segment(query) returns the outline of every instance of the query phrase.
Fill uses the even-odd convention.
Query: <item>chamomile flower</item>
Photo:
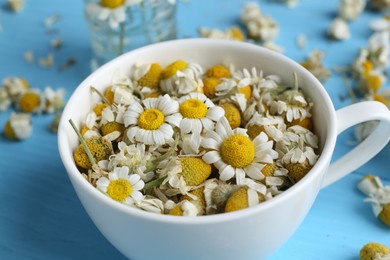
[[[360,251],[360,260],[386,260],[390,259],[390,248],[384,245],[374,242],[370,242],[362,247]]]
[[[132,144],[128,145],[123,141],[118,143],[119,152],[110,156],[108,164],[108,169],[112,169],[119,166],[126,166],[133,172],[139,175],[145,182],[150,181],[154,177],[154,173],[150,171],[151,172],[146,172],[148,162],[152,159],[151,153],[147,151],[144,144]]]
[[[340,17],[346,20],[354,20],[360,16],[363,11],[365,7],[366,3],[364,0],[342,0],[339,2],[338,11]]]
[[[253,139],[261,133],[259,132],[265,132],[272,140],[277,141],[281,140],[283,137],[286,130],[286,126],[282,117],[276,117],[268,115],[263,116],[256,112],[255,112],[249,122],[247,123],[246,127],[248,130],[248,134],[251,139]]]
[[[19,97],[22,94],[26,92],[29,87],[29,83],[24,79],[19,77],[8,77],[3,80],[3,84],[6,89],[8,92],[8,94],[12,101],[16,101]]]
[[[92,17],[96,17],[96,19],[103,22],[107,21],[109,25],[112,29],[117,29],[120,23],[124,22],[126,18],[126,9],[130,6],[139,4],[143,0],[117,0],[113,1],[107,0],[101,0],[99,3],[93,2],[87,4],[85,10],[88,15]]]
[[[49,113],[53,113],[60,110],[64,107],[64,103],[65,90],[64,88],[60,88],[56,90],[52,89],[51,87],[47,86],[44,90],[43,94],[45,102],[45,106],[44,108],[45,112]]]
[[[9,119],[6,123],[4,127],[4,133],[7,138],[13,140],[22,140],[27,138],[31,136],[32,132],[32,123],[30,114],[22,113],[12,113]]]
[[[388,226],[390,226],[390,186],[383,186],[385,187],[380,187],[371,192],[368,196],[370,196],[363,201],[371,203],[372,209],[375,216],[379,218],[382,222]]]
[[[11,103],[12,103],[10,98],[9,97],[7,90],[6,91],[5,87],[0,87],[0,112],[5,111],[10,107]]]
[[[198,29],[198,31],[199,35],[204,38],[220,39],[233,40],[244,41],[245,37],[243,33],[238,27],[234,27],[230,28],[225,31],[222,31],[218,29],[211,29],[203,27],[202,27]]]
[[[260,172],[266,163],[272,163],[278,156],[277,152],[272,149],[273,141],[268,141],[268,138],[263,132],[252,141],[250,139],[247,135],[245,129],[239,128],[232,130],[226,118],[222,117],[216,124],[216,131],[211,131],[207,133],[207,138],[203,139],[201,144],[205,149],[209,149],[207,153],[202,156],[203,160],[209,164],[214,164],[219,171],[219,179],[225,181],[232,179],[235,175],[237,180],[242,180],[246,175],[256,180],[260,180],[264,178],[264,175]]]
[[[319,81],[324,82],[330,77],[330,71],[326,68],[324,67],[323,62],[325,55],[324,53],[318,50],[313,50],[309,55],[306,60],[302,61],[301,65],[311,72]]]
[[[44,105],[44,98],[41,92],[37,89],[29,89],[24,93],[20,95],[18,100],[17,102],[17,106],[22,112],[31,113],[39,113],[43,111]]]
[[[143,197],[143,195],[140,190],[144,187],[144,183],[141,178],[138,174],[129,174],[129,168],[125,166],[121,167],[116,167],[113,171],[108,174],[108,178],[104,177],[99,178],[96,183],[98,189],[114,200],[127,204],[132,205],[136,202],[141,201]]]
[[[183,118],[180,123],[180,130],[182,134],[186,134],[191,133],[191,138],[190,143],[192,144],[195,151],[198,151],[201,139],[200,139],[202,131],[209,131],[213,129],[215,122],[219,120],[224,115],[224,111],[221,107],[213,105],[215,104],[203,94],[194,92],[182,97],[178,100],[179,104],[179,111]]]
[[[134,65],[133,76],[132,78],[137,82],[139,86],[143,87],[147,87],[151,89],[157,89],[159,85],[162,72],[163,71],[161,67],[158,63],[154,63],[150,64],[146,63],[147,64],[136,64]]]
[[[179,104],[168,95],[165,95],[158,98],[151,98],[143,100],[142,103],[136,102],[131,105],[124,115],[124,122],[127,129],[127,136],[131,142],[136,141],[141,142],[147,145],[162,145],[173,138],[174,131],[171,125],[179,127],[182,117],[178,112],[179,110]]]
[[[348,25],[343,19],[339,18],[335,18],[330,25],[328,29],[328,34],[332,39],[339,40],[345,40],[349,38],[350,37],[350,33]]]
[[[198,64],[190,62],[188,63],[183,60],[177,60],[166,67],[163,71],[161,75],[160,87],[162,91],[170,95],[179,96],[185,95],[191,92],[199,90],[203,87],[203,83],[201,79],[201,75],[203,74],[203,68]]]
[[[106,135],[111,133],[115,131],[118,131],[122,136],[125,130],[125,127],[123,123],[123,116],[125,112],[125,107],[119,105],[114,109],[110,107],[106,107],[102,112],[100,123],[100,129],[103,135]]]

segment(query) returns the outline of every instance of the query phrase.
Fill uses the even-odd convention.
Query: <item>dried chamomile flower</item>
[[[207,77],[214,78],[230,78],[231,76],[231,74],[229,68],[224,65],[218,64],[220,65],[215,65],[207,69],[206,74]]]
[[[154,64],[150,64],[138,65],[134,70],[134,80],[136,80],[139,86],[144,87],[148,87],[152,89],[157,89],[159,85],[161,76],[163,70],[159,63],[152,63]]]
[[[366,0],[341,0],[339,1],[338,12],[340,17],[348,21],[354,20],[360,16],[364,9],[366,4]]]
[[[390,259],[390,249],[386,246],[385,245],[374,242],[370,242],[362,247],[360,251],[360,260],[386,260]]]
[[[343,19],[339,18],[335,18],[330,25],[328,29],[328,34],[332,39],[339,40],[345,40],[349,38],[350,37],[350,33],[348,25]]]
[[[255,112],[249,122],[247,123],[246,128],[248,129],[247,133],[251,139],[254,139],[262,132],[266,133],[270,139],[276,141],[280,141],[283,137],[286,130],[286,125],[282,117],[276,117],[268,115],[260,115],[259,113]]]
[[[226,102],[224,103],[219,104],[219,107],[223,109],[224,111],[224,115],[226,118],[231,128],[234,129],[240,126],[241,124],[241,116],[240,111],[237,107],[237,106],[231,103]]]
[[[244,33],[243,33],[239,27],[234,27],[230,28],[225,31],[223,31],[216,29],[211,29],[202,27],[198,29],[198,31],[199,35],[203,38],[222,39],[231,40],[244,41],[245,39]]]
[[[11,140],[22,140],[26,139],[31,136],[32,132],[32,125],[31,118],[30,114],[22,113],[12,113],[9,119],[6,123],[4,127],[4,133],[7,138]]]
[[[179,127],[182,117],[179,111],[179,105],[177,101],[171,99],[170,95],[165,95],[158,98],[152,98],[144,100],[142,103],[134,102],[128,109],[124,115],[124,123],[127,129],[127,136],[131,142],[132,141],[142,142],[148,145],[161,145],[172,139],[174,132],[172,126]]]
[[[199,215],[199,208],[195,205],[193,201],[183,200],[177,206],[171,210],[170,211],[168,214],[174,216],[187,216],[191,217]]]
[[[33,51],[29,50],[27,51],[23,54],[24,61],[25,60],[27,63],[32,64],[34,63],[34,55]]]
[[[103,136],[113,133],[115,131],[119,132],[120,136],[124,135],[125,128],[123,120],[123,115],[125,111],[124,110],[124,106],[121,112],[121,110],[115,110],[110,107],[108,107],[102,110],[100,125],[100,130]],[[116,108],[122,108],[120,106]]]
[[[213,164],[219,171],[219,179],[225,181],[230,180],[235,176],[238,184],[246,175],[255,180],[260,180],[264,178],[264,175],[260,172],[266,163],[272,163],[278,156],[277,152],[273,150],[273,141],[269,141],[267,135],[262,133],[252,141],[241,127],[232,130],[226,118],[222,117],[217,123],[215,132],[213,131],[206,133],[207,138],[203,139],[201,145],[209,151],[202,157],[205,162],[209,164]]]
[[[56,90],[50,87],[51,86],[46,86],[44,90],[43,95],[45,104],[44,105],[44,111],[48,113],[55,113],[56,111],[60,111],[64,107],[65,101],[64,102],[65,94],[65,89],[63,88],[59,88]]]
[[[143,200],[143,195],[140,190],[144,188],[145,183],[143,182],[138,174],[131,174],[128,167],[124,166],[122,167],[116,167],[113,171],[108,174],[108,177],[102,177],[98,179],[96,183],[97,189],[101,191],[114,200],[125,204],[132,205],[136,202]]]
[[[7,0],[7,4],[9,9],[14,12],[20,12],[24,6],[25,5],[25,1],[23,0]]]
[[[50,123],[49,127],[50,131],[54,132],[52,133],[57,133],[58,131],[59,124],[61,119],[61,113],[56,113],[54,118],[52,122]]]
[[[375,10],[381,11],[385,11],[390,5],[390,0],[369,0],[369,7]]]
[[[255,190],[249,188],[245,186],[242,186],[232,193],[226,202],[225,211],[226,212],[231,212],[251,207],[256,205],[264,201],[265,199],[264,195],[255,191]]]
[[[10,106],[12,102],[9,96],[6,88],[4,87],[0,87],[0,112],[3,112],[7,110]]]
[[[199,93],[191,93],[187,95],[182,97],[178,100],[179,104],[179,112],[182,116],[182,120],[180,123],[180,132],[183,134],[187,134],[191,133],[190,140],[190,144],[192,145],[192,149],[198,153],[199,148],[201,139],[201,131],[209,131],[213,129],[215,122],[224,116],[224,109],[218,106],[215,106],[214,103],[203,94]]]
[[[96,163],[102,160],[107,160],[112,153],[112,149],[110,144],[102,137],[93,137],[85,140],[85,142],[91,153]],[[76,149],[73,154],[74,159],[77,166],[82,168],[85,169],[91,169],[93,165],[92,164],[89,157],[82,144],[80,144]]]
[[[201,75],[203,74],[203,69],[199,64],[193,63],[188,63],[183,60],[177,60],[166,67],[163,71],[161,75],[160,87],[162,91],[170,95],[180,96],[185,95],[191,92],[199,90],[203,87],[203,83],[201,79]]]
[[[29,89],[23,94],[21,94],[17,102],[17,106],[22,112],[29,113],[38,113],[42,112],[44,104],[44,99],[42,93],[37,89]]]
[[[301,62],[301,65],[311,72],[316,78],[322,82],[324,82],[328,79],[330,75],[330,71],[323,66],[322,61],[325,55],[324,53],[318,50],[313,50],[309,55],[307,59]]]
[[[23,78],[17,77],[8,77],[3,80],[3,85],[6,90],[7,90],[8,94],[8,95],[13,102],[18,100],[19,96],[26,92],[29,87],[30,87],[28,82]]]
[[[42,57],[38,59],[38,65],[44,68],[51,68],[53,66],[54,62],[54,55],[49,53],[46,57]]]
[[[276,38],[279,32],[279,27],[275,20],[271,17],[262,15],[258,4],[254,2],[250,2],[245,5],[243,10],[241,13],[241,20],[245,25],[248,31],[249,37],[256,40],[271,41]]]
[[[216,94],[216,90],[218,86],[222,83],[222,80],[220,78],[214,77],[207,77],[203,78],[203,92],[209,99],[215,98]]]

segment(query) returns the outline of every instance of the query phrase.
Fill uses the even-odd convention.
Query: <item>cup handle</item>
[[[331,164],[326,175],[322,183],[322,188],[324,188],[355,170],[367,162],[383,149],[390,139],[390,110],[382,103],[374,101],[364,101],[340,109],[336,111],[337,123],[337,133],[338,135],[348,128],[355,125],[366,121],[375,120],[379,120],[380,122],[373,132],[363,141],[360,144],[344,155],[339,159]]]

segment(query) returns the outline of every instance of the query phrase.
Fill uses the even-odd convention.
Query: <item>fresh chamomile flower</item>
[[[28,113],[32,113],[34,112],[39,113],[43,111],[44,105],[44,98],[41,92],[37,89],[29,89],[24,93],[19,96],[19,98],[17,102],[17,107],[23,112]]]
[[[328,29],[328,34],[330,38],[337,40],[345,40],[349,38],[350,37],[350,33],[348,25],[343,19],[337,17],[333,20]]]
[[[194,92],[182,97],[178,100],[179,104],[179,112],[183,118],[180,123],[180,130],[182,134],[186,134],[191,133],[191,138],[190,143],[192,144],[195,151],[198,151],[200,144],[202,131],[209,131],[213,129],[215,122],[219,120],[224,115],[224,111],[220,106],[215,106],[213,102],[203,94]]]
[[[3,80],[3,85],[6,89],[8,92],[8,94],[12,101],[16,101],[19,97],[22,94],[26,92],[29,87],[30,87],[28,82],[24,79],[19,77],[8,77]]]
[[[107,22],[112,29],[117,29],[120,23],[124,22],[126,19],[126,10],[129,6],[138,5],[143,0],[101,0],[98,2],[91,2],[86,5],[85,10],[88,15],[92,17],[95,17],[98,21]]]
[[[134,102],[128,109],[124,115],[124,122],[127,129],[127,136],[131,142],[135,141],[144,143],[147,145],[162,145],[173,139],[172,138],[174,133],[172,126],[179,127],[182,117],[179,111],[179,104],[168,95],[165,95],[158,98],[151,98],[143,100],[142,103]]]
[[[225,181],[232,179],[235,175],[238,184],[246,175],[255,180],[260,180],[264,178],[264,175],[260,172],[266,163],[272,163],[278,156],[277,152],[272,149],[273,141],[268,141],[268,138],[266,134],[262,133],[252,141],[247,135],[245,129],[239,128],[232,130],[226,118],[222,117],[216,124],[216,130],[206,133],[207,138],[203,139],[201,145],[209,151],[202,157],[205,162],[209,164],[213,164],[219,171],[219,179]]]
[[[242,186],[233,192],[226,202],[225,211],[226,212],[231,212],[247,208],[252,207],[264,201],[265,200],[264,195],[246,186]]]
[[[4,127],[4,133],[7,138],[13,140],[23,140],[31,136],[32,132],[32,125],[31,118],[30,114],[22,113],[12,113],[9,119],[6,123]]]
[[[6,111],[10,106],[12,102],[5,87],[0,87],[0,112]]]
[[[130,205],[132,205],[136,202],[143,200],[143,195],[140,190],[144,187],[145,183],[138,174],[129,174],[129,168],[125,166],[121,167],[116,167],[113,171],[108,174],[108,178],[106,177],[102,177],[97,180],[96,185],[98,189],[114,200]]]
[[[65,90],[64,88],[60,88],[56,90],[52,89],[50,86],[46,86],[44,90],[43,94],[45,102],[44,111],[48,113],[53,113],[57,111],[59,111],[64,107],[65,101],[64,103]]]
[[[360,260],[389,260],[390,258],[390,248],[382,244],[374,242],[370,242],[363,246],[360,251]]]
[[[119,152],[118,152],[109,156],[108,169],[112,169],[119,166],[126,166],[133,172],[139,175],[145,182],[150,181],[154,177],[154,173],[152,171],[146,172],[148,164],[152,157],[151,153],[147,150],[145,145],[140,143],[127,145],[124,141],[118,143]]]
[[[200,90],[203,86],[203,83],[201,79],[201,75],[203,74],[203,70],[201,66],[197,63],[187,62],[183,60],[177,60],[166,67],[161,74],[160,89],[164,92],[170,95],[176,96],[180,96],[185,95],[191,92]]]
[[[354,20],[360,16],[364,9],[366,4],[365,0],[341,0],[340,2],[339,0],[338,10],[339,16],[347,21]]]

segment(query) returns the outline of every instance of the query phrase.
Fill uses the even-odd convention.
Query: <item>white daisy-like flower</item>
[[[10,107],[11,103],[12,103],[7,91],[4,87],[1,87],[0,90],[0,111],[5,111]]]
[[[118,145],[119,152],[110,156],[108,164],[108,169],[112,169],[118,166],[126,166],[133,172],[137,174],[146,182],[150,181],[154,177],[154,173],[152,171],[148,172],[144,172],[147,170],[147,164],[151,159],[151,153],[147,151],[144,144],[134,144],[128,145],[124,142],[119,142]]]
[[[264,132],[271,138],[276,141],[278,141],[282,139],[286,130],[286,126],[282,117],[276,117],[268,115],[260,115],[259,113],[255,112],[249,122],[247,123],[246,128],[248,129],[253,126],[260,126],[264,128]]]
[[[279,32],[279,26],[275,20],[272,17],[268,16],[262,16],[258,18],[251,20],[246,24],[248,32],[250,37],[254,39],[258,39],[266,42],[274,40],[277,36]]]
[[[45,102],[45,106],[44,108],[45,112],[49,113],[53,113],[60,110],[64,107],[65,102],[64,101],[65,94],[65,90],[64,88],[60,88],[56,90],[52,89],[49,85],[44,90],[43,94]]]
[[[273,115],[281,115],[285,114],[285,116],[288,122],[292,122],[294,120],[301,119],[301,120],[307,117],[311,117],[310,109],[314,104],[307,102],[303,94],[295,90],[286,90],[280,98],[282,100],[276,100],[270,101],[269,108],[270,106],[270,113]]]
[[[164,213],[164,206],[163,202],[159,199],[155,198],[151,196],[145,196],[142,200],[138,201],[133,201],[133,206],[149,212],[160,214]]]
[[[342,18],[346,20],[354,20],[360,16],[364,9],[366,4],[366,0],[341,0],[340,2],[339,0],[338,12],[341,18]]]
[[[144,188],[144,183],[141,178],[138,174],[129,174],[129,169],[126,165],[122,167],[116,167],[113,171],[108,174],[108,178],[104,177],[99,178],[96,183],[98,189],[109,196],[111,198],[115,200],[126,204],[133,205],[135,201],[141,201],[143,198],[143,194],[139,191]]]
[[[182,134],[186,134],[191,133],[191,138],[190,142],[192,145],[194,150],[198,151],[200,145],[201,139],[201,135],[202,131],[209,131],[213,129],[215,122],[224,116],[224,112],[223,108],[214,105],[214,103],[203,94],[194,92],[182,97],[178,100],[179,104],[179,111],[183,118],[180,123],[180,130]]]
[[[133,141],[141,142],[147,145],[162,145],[173,139],[172,137],[174,133],[172,126],[179,127],[182,117],[180,113],[178,113],[179,109],[179,105],[177,101],[171,99],[169,95],[165,95],[158,98],[151,98],[143,100],[142,103],[134,102],[128,109],[124,115],[124,122],[126,127],[128,127],[127,136],[132,143]]]
[[[130,6],[137,5],[143,1],[141,0],[126,0],[116,6],[104,6],[100,3],[94,2],[88,3],[85,8],[87,14],[92,17],[96,17],[97,20],[103,21],[107,21],[110,27],[114,29],[118,28],[119,24],[126,20],[126,9]]]
[[[24,79],[17,77],[8,77],[3,80],[3,85],[6,89],[11,100],[16,101],[20,95],[24,94],[27,90],[29,87],[28,83]]]
[[[216,131],[211,131],[207,133],[207,138],[203,139],[201,145],[209,151],[202,157],[205,162],[209,164],[214,164],[219,171],[219,175],[220,180],[226,181],[236,176],[237,184],[240,184],[242,180],[246,175],[255,180],[262,180],[265,176],[260,172],[266,163],[271,163],[278,157],[278,153],[272,149],[273,141],[268,141],[267,135],[263,133],[259,134],[252,142],[247,135],[245,129],[239,128],[232,130],[226,118],[222,117],[216,124]]]
[[[162,73],[162,78],[160,82],[160,87],[162,91],[170,95],[176,96],[180,96],[185,95],[191,92],[199,90],[203,87],[203,82],[201,78],[203,74],[203,68],[199,64],[190,62],[188,63],[182,60],[179,60],[169,65]]]
[[[328,29],[328,35],[332,38],[336,40],[345,40],[349,38],[350,37],[350,33],[348,25],[343,19],[339,18],[335,18],[330,25]]]
[[[12,113],[7,123],[6,124],[4,131],[6,136],[11,139],[22,140],[26,139],[31,136],[33,130],[32,126],[31,115],[26,113]]]

